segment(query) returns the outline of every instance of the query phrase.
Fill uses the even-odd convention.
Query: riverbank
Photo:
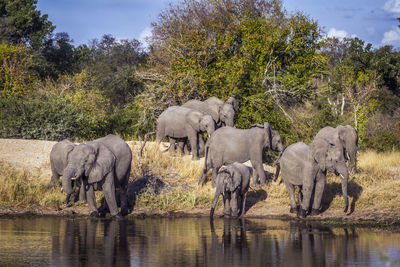
[[[133,151],[133,162],[128,193],[134,210],[128,217],[162,216],[166,217],[201,216],[208,216],[215,190],[211,187],[210,182],[201,187],[196,184],[205,160],[192,161],[190,156],[171,156],[167,153],[162,153],[154,143],[147,143],[143,153],[143,157],[139,158],[137,153],[140,143],[133,141],[129,143]],[[324,211],[321,215],[306,217],[310,221],[319,221],[335,224],[400,225],[400,152],[378,153],[371,151],[360,152],[358,160],[359,173],[350,176],[348,190],[350,206],[347,213],[343,213],[344,203],[341,193],[340,179],[332,175],[328,177],[322,205]],[[64,206],[65,195],[58,189],[47,188],[51,175],[49,157],[50,151],[55,142],[32,140],[0,139],[0,215],[27,214],[67,216],[87,216],[88,212],[87,204],[77,203],[70,207]],[[249,189],[245,218],[265,218],[296,219],[294,214],[289,213],[289,198],[285,187],[282,183],[270,181],[265,187]],[[275,171],[273,167],[264,165],[267,176],[271,179]],[[222,212],[222,201],[220,198],[215,216],[220,216]],[[99,202],[102,197],[102,192],[95,192]]]

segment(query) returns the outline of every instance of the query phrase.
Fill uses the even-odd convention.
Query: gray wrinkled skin
[[[313,211],[317,213],[319,211],[323,192],[326,181],[326,172],[329,171],[342,176],[342,191],[345,202],[345,212],[347,211],[348,205],[347,189],[348,179],[348,172],[343,153],[343,148],[328,142],[326,139],[316,138],[310,146],[300,142],[291,145],[285,149],[279,161],[283,181],[288,191],[291,205],[291,213],[298,209],[297,208],[294,191],[294,186],[299,186],[303,189],[301,191],[303,198],[301,204],[301,208],[304,215],[309,209],[311,197],[315,184],[314,202],[312,204]]]
[[[236,100],[232,97],[229,103],[225,103],[217,97],[212,97],[204,101],[194,100],[190,100],[181,106],[188,108],[200,111],[211,116],[217,125],[218,127],[225,126],[229,126],[234,127],[234,118],[236,111],[233,105],[238,106]]]
[[[50,162],[52,173],[51,180],[49,186],[55,186],[58,184],[60,176],[63,176],[65,167],[67,166],[68,155],[69,155],[76,145],[69,141],[70,140],[65,139],[65,140],[59,142],[54,145],[50,153]],[[79,200],[86,202],[86,194],[83,186],[80,186],[82,181],[74,181],[74,188],[77,187],[79,188]],[[75,201],[75,195],[71,194],[66,197],[66,203],[73,202]]]
[[[116,201],[115,191],[117,188],[120,192],[121,210],[121,214],[125,215],[128,213],[126,193],[131,168],[132,154],[131,150],[124,140],[114,135],[109,135],[87,143],[76,146],[69,154],[67,166],[64,171],[64,175],[62,181],[64,191],[68,194],[72,192],[71,182],[74,177],[82,179],[84,185],[87,192],[87,200],[89,207],[90,213],[93,217],[98,215],[94,191],[97,190],[103,190],[106,201],[112,216],[120,216]]]
[[[175,148],[175,143],[177,139],[183,139],[188,138],[192,148],[192,159],[198,159],[200,154],[202,154],[204,150],[204,141],[201,135],[203,132],[207,132],[209,136],[212,135],[215,130],[215,123],[211,116],[203,113],[199,111],[183,107],[173,106],[163,111],[157,120],[157,139],[160,143],[164,137],[169,137],[171,144],[170,148]]]
[[[349,165],[351,173],[356,173],[356,166],[358,146],[358,135],[356,130],[352,126],[348,125],[344,126],[340,125],[335,128],[328,126],[323,128],[317,133],[316,138],[325,138],[336,145],[341,144],[344,149],[344,154],[346,161],[349,161]]]
[[[210,213],[210,217],[212,218],[214,213],[215,207],[221,194],[223,195],[224,207],[224,215],[230,217],[237,217],[243,215],[245,211],[246,194],[248,190],[250,181],[250,172],[249,168],[241,163],[235,162],[234,163],[221,167],[216,178],[216,189],[215,194]]]
[[[272,137],[271,128],[268,122],[263,125],[255,125],[249,129],[238,129],[231,127],[224,127],[217,129],[214,133],[208,140],[206,144],[206,152],[205,165],[198,182],[200,185],[206,183],[206,174],[209,169],[213,169],[212,173],[213,177],[213,183],[214,185],[218,171],[221,166],[237,162],[243,163],[250,160],[254,170],[253,173],[253,183],[259,179],[262,186],[267,182],[262,163],[263,148],[271,148]]]

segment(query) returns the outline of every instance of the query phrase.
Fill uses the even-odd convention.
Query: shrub
[[[20,98],[14,97],[4,98],[0,98],[0,137],[5,138],[43,139],[46,140],[61,140],[67,138],[72,138],[81,137],[84,130],[85,130],[88,119],[77,111],[73,105],[65,98],[61,96],[51,95],[47,96],[41,95],[35,98]]]

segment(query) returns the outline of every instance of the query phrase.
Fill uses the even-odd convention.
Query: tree
[[[150,53],[152,68],[143,78],[153,81],[155,85],[151,85],[145,93],[154,98],[155,110],[161,110],[172,104],[181,104],[190,99],[204,99],[211,96],[217,96],[223,99],[234,96],[244,103],[260,103],[272,97],[276,105],[290,118],[284,109],[284,105],[298,103],[310,98],[314,91],[311,82],[313,77],[322,71],[326,60],[318,51],[321,33],[317,23],[301,13],[287,14],[278,0],[223,0],[184,0],[161,13],[157,21],[153,23],[153,34]],[[256,95],[261,101],[244,101]],[[267,115],[260,116],[258,120],[267,120]]]
[[[0,45],[0,96],[4,97],[15,96],[22,96],[27,94],[31,92],[33,85],[33,75],[30,70],[32,64],[32,57],[29,52],[27,48],[23,44],[15,45],[9,45],[4,43]]]
[[[142,82],[137,76],[137,71],[147,62],[147,55],[143,50],[139,41],[135,40],[122,40],[118,41],[110,35],[104,35],[101,40],[94,39],[90,45],[91,51],[91,59],[87,67],[90,74],[93,78],[94,86],[100,89],[111,102],[115,106],[122,106],[133,101],[136,95],[143,91],[143,86]]]
[[[47,15],[41,15],[41,12],[36,9],[37,0],[2,0],[0,3],[0,21],[1,41],[11,42],[15,44],[22,42],[34,49],[38,49],[45,42],[46,38],[55,28],[49,20]]]

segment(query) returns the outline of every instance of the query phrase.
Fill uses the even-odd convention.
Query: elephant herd
[[[205,155],[204,167],[198,181],[199,186],[205,184],[208,170],[212,169],[212,184],[216,189],[209,217],[213,217],[216,204],[220,195],[223,194],[225,216],[237,217],[244,213],[246,194],[250,185],[250,176],[252,176],[252,185],[265,185],[266,177],[263,166],[263,149],[279,151],[275,181],[281,171],[282,179],[289,193],[291,207],[290,212],[297,213],[298,218],[305,218],[312,203],[311,215],[320,214],[321,199],[325,184],[327,170],[342,176],[342,188],[346,212],[348,207],[347,186],[349,174],[346,163],[348,160],[351,171],[355,172],[358,136],[356,130],[350,126],[326,127],[321,129],[309,146],[301,142],[290,145],[285,150],[278,131],[272,129],[269,123],[251,125],[249,129],[234,129],[234,117],[239,108],[238,102],[232,96],[225,102],[213,96],[204,101],[191,100],[180,106],[171,106],[161,113],[157,120],[157,141],[161,142],[163,138],[168,137],[170,141],[169,152],[176,153],[176,141],[181,153],[190,148],[194,160]],[[53,175],[50,183],[54,186],[62,175],[62,188],[67,194],[67,203],[74,200],[74,187],[79,187],[79,200],[87,200],[91,216],[103,216],[109,211],[112,216],[121,217],[131,212],[128,208],[126,191],[131,167],[132,153],[128,145],[120,138],[114,135],[109,135],[84,144],[76,145],[66,140],[60,142],[53,146],[50,156],[51,167]],[[95,190],[103,190],[106,202],[97,210],[94,194]],[[299,186],[300,205],[296,204],[294,186]],[[252,169],[244,165],[245,161],[251,161]],[[202,138],[207,132],[207,142]],[[120,203],[120,212],[116,203]]]

